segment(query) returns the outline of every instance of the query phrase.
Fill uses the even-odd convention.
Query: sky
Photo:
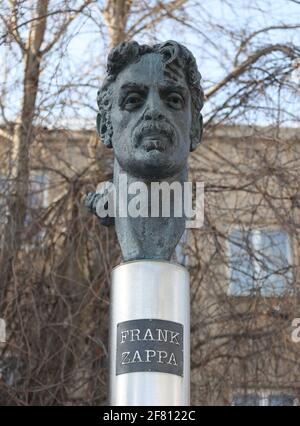
[[[202,83],[205,90],[217,82],[232,70],[234,53],[240,41],[240,37],[261,27],[285,24],[300,24],[300,5],[288,0],[255,0],[250,2],[245,0],[228,1],[224,0],[208,0],[204,2],[188,0],[187,14],[192,17],[186,21],[189,27],[181,27],[178,22],[166,21],[158,25],[157,29],[143,32],[135,39],[139,42],[159,42],[172,39],[184,44],[192,51],[196,58],[203,79]],[[79,128],[84,127],[93,128],[96,111],[96,94],[105,73],[105,65],[108,48],[107,30],[101,25],[102,19],[98,5],[91,10],[94,22],[84,17],[76,21],[63,40],[63,48],[50,53],[44,60],[38,102],[39,107],[37,121],[46,126]],[[3,44],[0,48],[0,84],[5,106],[5,118],[14,121],[20,109],[23,62],[17,46],[11,50]],[[264,44],[285,43],[293,42],[300,47],[300,29],[287,30],[272,30],[253,39],[252,50]],[[228,94],[226,88],[222,93],[206,103],[203,112],[205,116],[209,116],[214,108],[225,100]],[[284,103],[294,114],[299,108],[299,96],[280,93],[281,98],[286,95]],[[262,112],[258,113],[259,108],[253,108],[246,118],[264,124],[266,119],[263,112],[265,101],[261,107]],[[274,89],[274,93],[267,94],[271,105],[274,97],[279,96]],[[297,72],[291,78],[297,79]],[[228,91],[233,90],[228,85]],[[51,25],[55,26],[55,20]]]

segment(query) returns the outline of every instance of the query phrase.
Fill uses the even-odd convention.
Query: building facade
[[[300,168],[300,138],[298,129],[282,129],[242,126],[220,126],[207,130],[203,142],[190,158],[190,181],[205,183],[204,223],[201,228],[189,230],[177,252],[177,260],[185,264],[191,273],[192,329],[192,403],[196,405],[297,405],[300,397],[300,343],[293,337],[300,312],[299,294],[300,192],[299,184]],[[68,403],[96,403],[99,383],[92,377],[101,369],[101,402],[105,402],[107,319],[107,307],[109,303],[109,276],[111,268],[120,262],[120,254],[113,229],[102,228],[97,219],[88,215],[82,205],[84,195],[112,177],[113,152],[99,144],[94,131],[75,131],[38,129],[31,149],[28,212],[25,220],[22,250],[27,255],[19,260],[19,279],[30,278],[33,287],[38,280],[44,292],[44,302],[51,318],[54,301],[66,297],[69,305],[76,306],[76,319],[73,307],[70,323],[62,324],[76,341],[72,347],[72,357],[66,347],[70,362],[65,388]],[[12,140],[1,139],[1,158],[5,159],[0,176],[0,226],[5,227],[7,223],[9,190],[13,174],[11,159]],[[21,362],[23,366],[19,375],[27,378],[28,353]],[[6,375],[2,365],[2,380],[11,383],[14,379],[13,373]],[[80,330],[81,338],[77,340],[69,330],[71,326]],[[93,312],[102,306],[104,313],[100,320]],[[30,287],[21,297],[25,305],[31,291]],[[14,300],[16,288],[12,285],[7,294]],[[11,349],[7,353],[7,358],[19,358]],[[16,332],[8,332],[8,339],[17,339]],[[32,334],[29,339],[39,339]]]

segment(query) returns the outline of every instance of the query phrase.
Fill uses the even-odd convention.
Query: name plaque
[[[117,342],[116,375],[135,372],[160,372],[183,376],[183,325],[177,322],[155,319],[140,319],[122,322],[117,325]]]

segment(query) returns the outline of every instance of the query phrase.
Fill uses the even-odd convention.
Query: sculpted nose
[[[158,92],[156,89],[152,89],[154,90],[150,90],[147,98],[147,102],[145,106],[144,116],[144,120],[149,121],[153,120],[152,121],[156,120],[156,121],[165,119],[163,113],[162,115],[163,106],[162,101]]]
[[[164,118],[159,109],[155,108],[149,108],[145,111],[144,115],[144,119],[149,121],[154,120],[161,120]]]

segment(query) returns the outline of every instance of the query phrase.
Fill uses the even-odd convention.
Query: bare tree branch
[[[229,82],[243,74],[248,68],[256,62],[262,57],[274,52],[282,52],[291,59],[295,59],[297,56],[296,49],[291,46],[283,45],[276,44],[262,48],[255,52],[239,65],[234,68],[227,76],[218,83],[212,87],[207,90],[205,94],[207,100],[211,97],[227,84]]]

